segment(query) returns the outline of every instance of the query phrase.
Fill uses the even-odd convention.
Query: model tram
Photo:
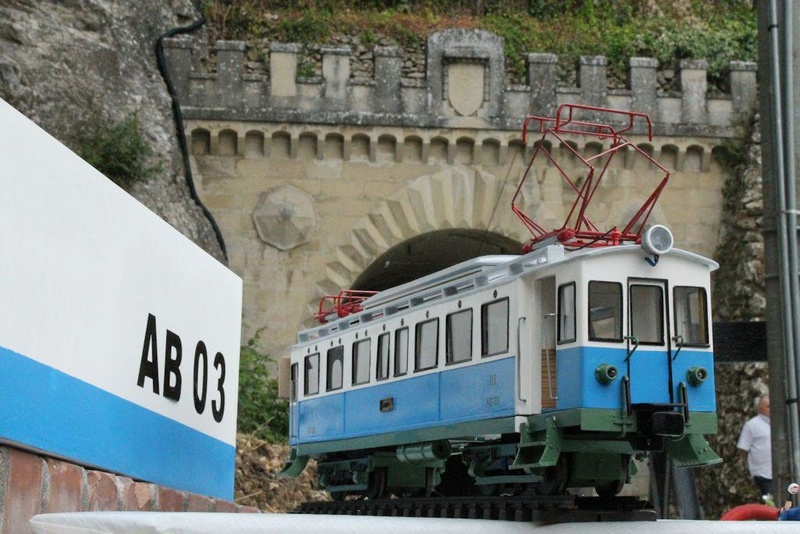
[[[621,150],[637,151],[620,133],[650,121],[640,114],[563,105],[555,119],[533,118],[541,124],[542,137],[536,145],[528,171],[544,158],[555,162],[552,138],[588,134],[611,145],[596,159],[582,157],[588,176],[581,184],[570,181],[578,199],[563,227],[547,232],[521,214],[535,237],[521,256],[482,256],[377,294],[343,292],[319,312],[324,324],[301,331],[284,368],[289,393],[291,458],[283,474],[296,477],[312,457],[317,463],[319,482],[336,499],[351,495],[370,497],[421,495],[493,494],[531,490],[544,495],[560,494],[569,488],[593,487],[600,496],[615,496],[633,474],[633,458],[661,449],[678,466],[703,466],[720,461],[703,436],[717,432],[710,302],[710,273],[718,267],[714,261],[673,247],[672,233],[662,225],[647,226],[647,219],[669,172],[626,227],[600,232],[590,220],[587,207],[611,158]],[[620,128],[592,120],[578,120],[579,112],[591,117],[607,112],[629,121]]]

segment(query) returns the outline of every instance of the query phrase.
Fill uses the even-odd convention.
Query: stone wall
[[[731,137],[741,134],[739,119],[749,116],[754,107],[756,91],[755,64],[732,61],[729,73],[729,93],[711,97],[708,93],[706,60],[681,60],[677,74],[679,92],[666,92],[658,88],[656,72],[659,62],[650,58],[631,58],[627,89],[609,89],[605,56],[581,57],[576,87],[559,87],[556,82],[557,56],[538,53],[528,54],[528,85],[505,86],[503,38],[481,30],[446,30],[428,37],[425,78],[414,80],[403,78],[404,52],[398,47],[375,47],[373,79],[351,78],[351,47],[323,47],[321,78],[297,79],[299,44],[271,44],[268,75],[246,74],[246,43],[220,40],[216,44],[216,72],[203,71],[205,46],[189,39],[171,39],[167,48],[183,109],[189,119],[318,124],[340,124],[429,128],[473,128],[485,130],[519,129],[526,114],[552,116],[559,105],[565,102],[646,112],[656,124],[657,136]]]
[[[765,319],[766,303],[764,285],[763,207],[760,122],[755,115],[749,123],[747,138],[724,146],[725,160],[732,171],[723,188],[723,205],[719,245],[715,255],[721,266],[714,276],[713,307],[717,321],[761,321]],[[719,425],[718,434],[709,440],[712,447],[723,459],[723,463],[696,471],[699,495],[707,517],[716,518],[735,505],[758,502],[760,496],[736,447],[739,434],[744,423],[756,414],[756,400],[769,392],[768,367],[766,362],[743,363],[716,363],[715,368]],[[776,501],[779,505],[784,494],[778,494]],[[751,355],[742,354],[742,361]]]

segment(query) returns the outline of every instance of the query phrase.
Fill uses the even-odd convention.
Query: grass
[[[239,387],[237,425],[238,432],[248,434],[274,443],[285,442],[288,434],[288,404],[286,400],[279,397],[277,380],[271,377],[267,367],[270,358],[258,351],[258,334],[245,346],[241,347],[240,358]]]
[[[315,45],[329,44],[342,35],[360,36],[364,45],[371,46],[382,38],[405,48],[422,46],[430,33],[451,28],[484,29],[505,38],[506,61],[512,76],[524,81],[527,53],[544,52],[558,54],[563,72],[568,72],[581,55],[603,55],[608,58],[610,79],[625,80],[629,57],[654,57],[667,69],[682,59],[707,59],[711,84],[721,85],[730,60],[755,61],[757,56],[757,34],[755,9],[751,0],[564,0],[557,2],[546,0],[296,0],[208,0],[205,5],[211,39],[229,39],[266,43],[275,41]]]
[[[163,170],[163,162],[158,161],[154,162],[154,150],[142,133],[138,114],[134,113],[119,121],[115,121],[99,113],[95,113],[77,131],[81,132],[74,144],[76,153],[86,161],[122,188],[129,190],[137,182],[146,181]]]

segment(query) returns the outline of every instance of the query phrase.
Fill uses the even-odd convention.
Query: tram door
[[[672,367],[669,327],[667,286],[665,281],[648,279],[630,279],[628,283],[628,329],[627,344],[628,374],[630,378],[631,400],[633,404],[649,403],[656,404],[665,404],[673,402],[671,390]]]
[[[548,277],[539,281],[539,295],[541,324],[539,329],[541,333],[540,344],[541,362],[540,366],[541,388],[541,405],[543,409],[551,409],[556,407],[558,397],[557,384],[556,345],[557,325],[555,277]]]
[[[291,364],[290,393],[289,403],[290,409],[290,437],[295,439],[298,435],[298,363]]]

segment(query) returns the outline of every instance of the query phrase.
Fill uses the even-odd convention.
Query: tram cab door
[[[540,324],[536,327],[541,336],[539,340],[540,364],[539,368],[540,374],[541,407],[543,411],[556,408],[557,398],[557,382],[556,349],[557,323],[555,277],[548,277],[538,281],[539,303],[540,307],[538,316]]]
[[[630,380],[630,400],[632,405],[643,404],[663,405],[673,403],[671,343],[669,331],[668,294],[666,281],[649,279],[629,279],[627,289],[628,317],[627,356],[627,375]]]
[[[289,401],[290,417],[290,438],[297,438],[298,434],[298,386],[299,388],[298,377],[299,367],[297,363],[291,365]]]

